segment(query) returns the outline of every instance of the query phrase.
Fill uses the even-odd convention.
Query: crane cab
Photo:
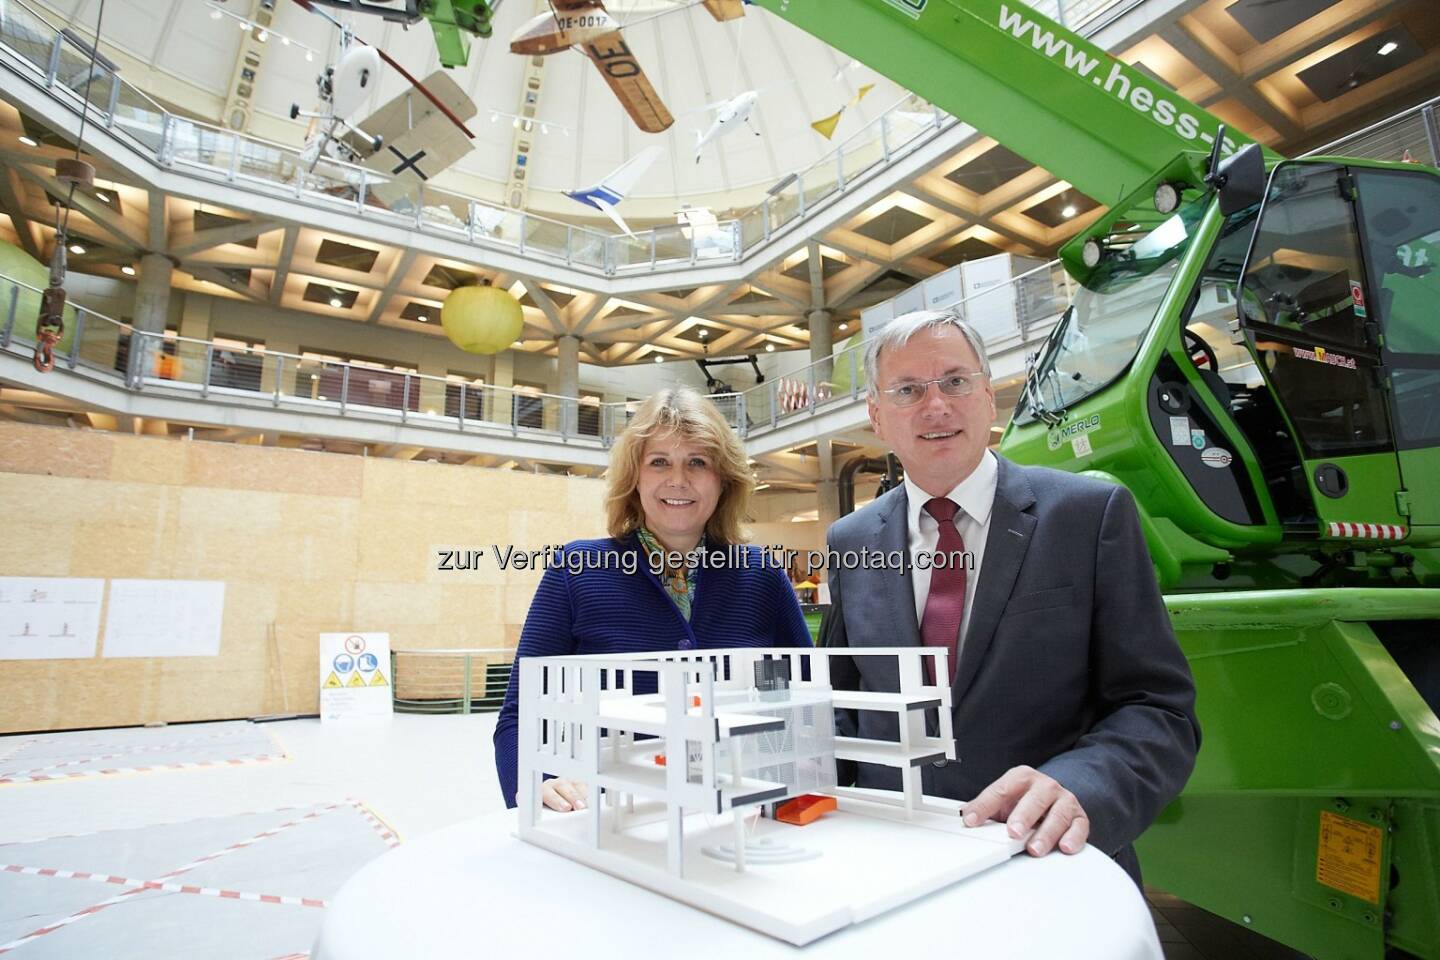
[[[1061,252],[1082,288],[1035,359],[1001,449],[1025,460],[1123,481],[1136,495],[1158,570],[1166,589],[1208,589],[1237,574],[1246,586],[1440,582],[1440,173],[1420,166],[1322,158],[1279,162],[1270,170],[1262,201],[1239,208],[1207,184],[1202,162],[1182,157]]]

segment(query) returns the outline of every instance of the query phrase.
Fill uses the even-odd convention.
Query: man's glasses
[[[903,381],[880,391],[887,396],[896,407],[905,407],[915,405],[922,400],[931,384],[937,384],[944,395],[955,397],[968,396],[974,389],[975,383],[985,375],[978,373],[951,374],[941,378],[924,381]]]

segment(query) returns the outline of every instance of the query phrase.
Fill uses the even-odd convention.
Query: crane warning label
[[[1375,904],[1379,904],[1383,834],[1381,828],[1321,810],[1317,856],[1316,879],[1321,884]]]

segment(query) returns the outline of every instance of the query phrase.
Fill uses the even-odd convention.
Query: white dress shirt
[[[998,464],[992,452],[986,450],[975,470],[946,495],[960,507],[953,521],[964,542],[965,551],[973,556],[973,565],[967,568],[965,604],[957,652],[961,648],[968,630],[977,584],[980,578],[983,557],[998,480]],[[917,624],[922,623],[932,575],[932,570],[914,565],[916,557],[921,553],[934,554],[939,538],[939,522],[923,509],[932,496],[915,485],[908,476],[904,480],[907,496],[908,547],[912,564],[911,572]]]

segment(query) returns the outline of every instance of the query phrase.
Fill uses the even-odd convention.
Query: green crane
[[[386,20],[408,26],[423,19],[428,22],[434,35],[439,60],[445,68],[463,67],[467,65],[471,37],[488,38],[492,35],[492,15],[501,0],[405,0],[401,5],[385,4],[376,0],[305,0],[299,4],[309,9],[309,4],[321,5],[351,12],[378,16]]]
[[[1174,626],[1195,674],[1204,741],[1195,773],[1185,791],[1138,844],[1148,882],[1323,960],[1440,955],[1440,579],[1440,241],[1440,169],[1338,157],[1286,159],[1262,148],[1170,90],[1023,4],[996,0],[754,0],[764,7],[939,106],[1094,197],[1121,199],[1060,252],[1079,289],[1035,359],[1000,449],[1015,460],[1099,476],[1133,491]]]

